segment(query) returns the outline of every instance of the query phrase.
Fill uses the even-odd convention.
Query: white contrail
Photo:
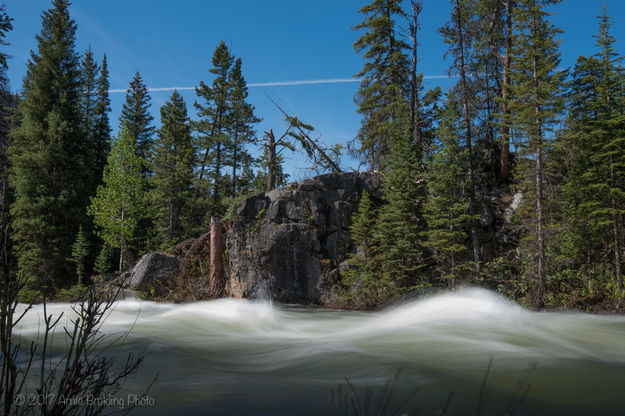
[[[360,82],[362,78],[351,77],[353,78],[339,78],[321,79],[305,80],[283,81],[276,81],[253,83],[248,83],[247,87],[261,87],[284,86],[311,85],[320,84],[351,83],[356,82]],[[194,90],[196,87],[155,87],[147,89],[151,92],[181,90]],[[451,77],[447,75],[435,75],[431,76],[424,76],[423,79],[445,79]],[[110,89],[108,93],[123,93],[127,91],[126,89]]]

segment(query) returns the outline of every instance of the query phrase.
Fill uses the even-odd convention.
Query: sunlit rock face
[[[364,189],[375,197],[379,195],[381,176],[376,173],[362,173],[352,172],[317,176],[286,188],[278,189],[248,198],[238,209],[235,217],[228,225],[225,239],[227,251],[227,280],[226,291],[230,296],[269,299],[290,303],[307,303],[324,304],[330,302],[332,284],[337,281],[341,264],[353,249],[349,229],[352,213],[357,210],[359,197]]]

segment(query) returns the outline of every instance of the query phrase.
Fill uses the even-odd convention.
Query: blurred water
[[[576,313],[530,312],[486,290],[470,289],[414,301],[378,312],[350,312],[289,306],[235,299],[226,299],[179,305],[132,301],[117,302],[102,330],[113,338],[130,331],[123,345],[116,345],[109,353],[123,357],[126,352],[148,351],[149,355],[137,376],[128,381],[123,394],[139,392],[159,372],[158,379],[148,394],[154,402],[138,408],[133,414],[302,415],[326,415],[339,409],[331,400],[347,377],[363,400],[369,388],[371,392],[371,407],[375,408],[386,382],[402,369],[390,402],[400,404],[418,387],[418,392],[402,410],[407,414],[436,414],[443,406],[449,393],[454,392],[449,415],[476,414],[476,405],[481,401],[483,414],[504,414],[519,392],[520,379],[529,374],[530,389],[516,414],[572,415],[579,414],[625,414],[621,401],[625,394],[625,317],[592,315]],[[43,311],[38,305],[21,321],[19,332],[24,340],[36,338]],[[66,313],[61,322],[71,319],[71,304],[48,304],[48,314]],[[53,341],[53,351],[60,354],[65,349],[65,340],[59,331]],[[477,400],[491,357],[492,363],[482,401]]]

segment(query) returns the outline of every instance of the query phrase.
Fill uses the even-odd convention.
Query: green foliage
[[[190,126],[185,103],[182,96],[175,90],[170,100],[161,107],[161,120],[162,126],[158,132],[158,139],[155,143],[154,150],[153,165],[154,173],[150,179],[151,187],[148,198],[156,227],[157,237],[161,246],[172,246],[186,237],[190,224],[189,213],[192,194],[192,184],[194,176],[194,152]]]
[[[107,278],[111,272],[111,267],[112,259],[111,261],[112,256],[111,249],[108,245],[104,244],[95,260],[94,267],[94,271],[96,275],[101,278]]]
[[[83,230],[82,226],[80,226],[76,239],[73,245],[70,259],[76,266],[76,273],[78,277],[78,286],[82,286],[85,273],[86,266],[85,261],[89,253],[89,242],[86,235]]]
[[[122,128],[118,139],[114,142],[105,168],[103,185],[99,186],[96,196],[92,199],[89,212],[98,228],[98,234],[104,241],[105,245],[120,249],[119,270],[123,270],[123,255],[133,237],[139,220],[143,212],[143,192],[145,188],[144,181],[141,171],[141,161],[136,154],[136,143],[134,139],[126,128]]]
[[[120,118],[120,129],[125,129],[127,133],[136,143],[136,154],[140,159],[142,166],[142,172],[147,178],[147,174],[151,169],[150,163],[152,154],[153,134],[155,129],[151,124],[154,118],[149,114],[150,102],[150,96],[147,88],[143,81],[139,72],[137,71],[134,76],[127,91],[125,101],[122,107]]]
[[[470,185],[468,177],[468,158],[467,149],[461,144],[461,131],[459,115],[453,91],[449,91],[447,97],[447,103],[441,114],[438,131],[438,145],[430,159],[426,176],[429,192],[428,198],[424,208],[424,218],[427,224],[427,230],[423,233],[426,239],[423,244],[431,250],[436,260],[436,268],[441,278],[453,288],[455,283],[455,279],[462,271],[466,267],[468,232],[471,222],[476,218],[469,213],[469,193]]]
[[[10,181],[15,193],[15,200],[11,206],[19,266],[30,280],[33,287],[52,287],[54,281],[61,283],[72,275],[71,266],[67,259],[79,225],[87,223],[86,213],[92,172],[89,167],[93,148],[83,133],[80,108],[81,84],[79,58],[74,49],[76,26],[68,11],[69,2],[65,0],[54,0],[52,8],[42,13],[42,32],[37,38],[37,47],[28,62],[23,88],[24,97],[19,106],[20,125],[11,132],[12,143],[9,151],[11,167]]]
[[[401,9],[401,0],[375,0],[358,10],[364,17],[363,21],[353,28],[364,32],[356,41],[353,46],[356,52],[363,53],[365,63],[363,69],[356,75],[362,78],[356,100],[358,111],[363,117],[358,137],[360,144],[356,152],[364,162],[369,163],[371,170],[385,166],[391,151],[391,144],[395,135],[393,121],[397,119],[402,111],[401,107],[405,105],[408,60],[404,52],[407,46],[397,34],[398,23],[396,19],[406,17],[405,12]]]
[[[86,285],[79,284],[69,288],[63,289],[58,290],[54,298],[54,302],[69,302],[73,303],[83,301],[89,295],[90,287]]]
[[[110,144],[111,130],[109,120],[110,105],[108,72],[107,59],[104,54],[100,68],[100,74],[97,81],[96,100],[94,111],[95,117],[93,137],[96,145],[95,152],[95,175],[98,180],[97,185],[101,184],[102,174],[107,161],[107,158],[110,151]]]
[[[397,131],[393,139],[389,167],[385,174],[382,184],[383,198],[384,203],[380,209],[375,231],[375,237],[383,260],[382,267],[382,272],[389,280],[397,281],[400,286],[404,287],[428,285],[416,271],[423,265],[423,249],[420,234],[423,226],[422,219],[422,211],[426,192],[423,175],[419,165],[415,163],[417,156],[415,146],[407,129]]]
[[[226,211],[223,219],[230,219],[235,217],[236,211],[241,205],[244,200],[249,196],[246,195],[239,195],[235,197],[226,197],[224,200],[224,204],[226,207]]]
[[[598,51],[592,58],[580,57],[574,69],[568,96],[570,103],[567,128],[563,136],[562,147],[568,156],[570,169],[563,190],[564,207],[567,219],[564,246],[565,253],[580,262],[605,263],[607,258],[612,259],[608,279],[614,279],[616,287],[622,290],[621,253],[623,229],[620,217],[625,211],[625,117],[623,113],[625,106],[625,77],[621,65],[622,59],[614,50],[615,39],[610,35],[611,20],[604,5],[599,21],[599,33],[596,37]]]
[[[225,148],[227,144],[231,144],[229,135],[227,134],[226,127],[228,123],[229,102],[232,85],[229,79],[233,58],[225,42],[221,41],[214,51],[212,59],[212,68],[208,71],[215,76],[210,86],[202,81],[196,89],[196,95],[201,102],[196,101],[194,105],[200,120],[194,122],[194,129],[200,133],[199,142],[199,149],[204,152],[200,157],[200,175],[198,182],[202,181],[205,172],[212,164],[212,173],[210,174],[212,182],[212,200],[208,206],[209,210],[207,217],[214,216],[219,216],[223,214],[222,198],[224,194],[224,188],[222,184],[222,170],[225,160]],[[202,186],[199,182],[196,186]]]
[[[370,257],[370,253],[373,248],[374,240],[374,236],[373,234],[376,220],[376,216],[369,193],[365,190],[362,191],[358,206],[358,210],[352,220],[352,224],[349,229],[352,237],[352,239],[361,254],[360,255],[364,260],[368,260]]]
[[[514,12],[514,49],[513,53],[511,98],[509,104],[513,124],[521,140],[519,144],[524,160],[519,166],[519,181],[525,190],[526,206],[525,216],[527,249],[536,252],[535,290],[534,294],[536,305],[542,308],[545,286],[545,277],[548,273],[545,255],[548,233],[547,213],[554,195],[545,192],[545,184],[551,173],[545,161],[545,157],[552,144],[554,137],[549,135],[559,118],[563,103],[562,96],[562,89],[565,72],[559,70],[560,58],[556,36],[561,32],[548,19],[547,7],[553,4],[557,4],[560,0],[517,0]]]
[[[243,76],[241,69],[242,62],[241,58],[237,58],[228,76],[228,81],[231,87],[228,106],[229,110],[227,114],[228,124],[226,128],[231,138],[225,144],[225,151],[227,154],[226,164],[232,168],[230,197],[236,197],[238,188],[240,188],[238,181],[238,169],[251,166],[254,162],[254,160],[247,150],[246,145],[252,143],[255,137],[254,125],[262,120],[254,115],[255,107],[247,102],[248,95],[247,88],[247,84]]]

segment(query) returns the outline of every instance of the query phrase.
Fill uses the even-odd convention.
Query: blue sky
[[[139,70],[149,88],[192,87],[201,81],[211,82],[209,71],[213,50],[222,39],[229,45],[233,54],[242,58],[244,76],[249,84],[309,80],[346,79],[359,72],[364,62],[351,47],[359,35],[350,29],[362,20],[357,10],[367,2],[352,0],[318,0],[314,1],[256,0],[182,0],[175,2],[160,0],[75,0],[69,11],[78,24],[77,49],[82,52],[90,45],[99,59],[106,52],[109,65],[111,89],[126,89],[135,71]],[[265,96],[266,92],[290,113],[313,125],[327,143],[345,143],[356,136],[360,121],[353,98],[359,84],[353,82],[303,85],[261,86],[249,88],[250,100],[263,120],[258,127],[259,134],[272,127],[278,133],[286,128],[279,112]],[[553,22],[564,30],[561,46],[563,66],[572,66],[579,55],[593,55],[597,20],[603,0],[564,0],[556,9]],[[11,89],[20,90],[30,50],[36,48],[35,36],[41,29],[41,11],[50,7],[51,0],[9,0],[6,4],[7,13],[14,18],[14,29],[6,39],[12,44],[6,48],[11,57],[9,72]],[[444,76],[450,63],[443,58],[446,49],[436,30],[449,19],[450,8],[448,0],[425,0],[421,33],[420,70],[427,76]],[[613,35],[617,37],[617,51],[624,55],[625,33],[618,28],[625,26],[625,0],[608,0],[608,11],[614,17]],[[160,124],[159,108],[171,96],[171,91],[152,91],[152,112],[156,125]],[[305,176],[305,159],[291,155],[287,161],[287,171],[296,179]],[[112,127],[117,133],[119,113],[124,99],[124,93],[111,93]],[[195,94],[193,90],[181,90],[192,117]],[[438,78],[426,80],[427,85],[447,88],[452,80]]]

